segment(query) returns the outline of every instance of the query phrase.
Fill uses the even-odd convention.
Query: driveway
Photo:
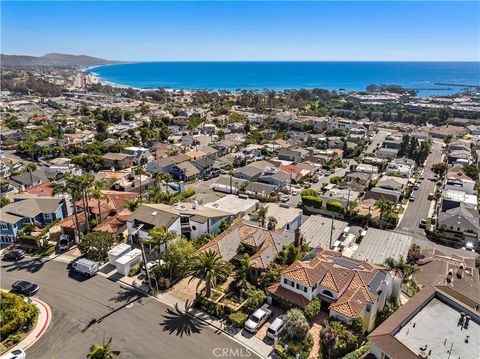
[[[259,357],[252,352],[246,353],[247,349],[232,338],[200,321],[166,305],[151,297],[146,296],[127,287],[111,281],[100,275],[87,279],[82,276],[68,273],[66,263],[40,258],[27,258],[17,263],[2,263],[1,272],[1,288],[9,288],[14,281],[21,279],[30,280],[40,285],[40,290],[37,296],[49,304],[52,310],[52,322],[47,331],[34,346],[27,350],[27,357],[42,359],[66,359],[85,358],[91,345],[113,337],[113,348],[121,351],[121,358],[213,358],[225,348],[232,357],[250,356],[254,358]]]

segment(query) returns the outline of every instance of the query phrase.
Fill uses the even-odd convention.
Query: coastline
[[[130,62],[91,66],[80,70],[93,76],[100,84],[121,89],[131,88],[140,91],[153,91],[160,89],[173,92],[180,91],[188,92],[205,91],[212,92],[227,91],[231,93],[237,93],[242,89],[258,92],[269,90],[278,92],[303,89],[324,89],[330,91],[363,92],[369,84],[396,84],[407,89],[415,89],[418,97],[439,96],[457,94],[461,89],[434,87],[440,82],[445,83],[455,81],[459,83],[464,83],[469,80],[461,76],[442,79],[436,76],[437,64],[444,65],[449,63],[436,63],[429,75],[423,76],[419,72],[422,68],[406,69],[412,71],[403,83],[391,68],[391,62],[380,63],[384,65],[383,79],[360,72],[357,79],[356,73],[370,63],[361,63],[361,68],[350,68],[350,77],[335,74],[331,76],[322,69],[315,74],[298,79],[291,76],[292,71],[286,75],[275,70],[259,80],[256,71],[270,69],[265,67],[266,62],[262,63],[263,68],[245,69],[245,64],[250,62],[236,62],[240,66],[231,66],[235,62],[217,62]],[[132,74],[128,79],[117,76],[115,82],[101,76],[102,71],[106,74],[128,72],[123,70],[94,71],[98,68],[127,64],[145,65],[148,70],[143,69],[138,73],[139,80],[134,69],[127,69]],[[396,62],[401,66],[411,67],[411,63]],[[224,65],[228,63],[228,67],[221,66],[217,72],[217,65],[211,66],[219,63]],[[371,63],[368,71],[372,72],[372,66],[377,67],[378,63]],[[245,76],[239,76],[235,71],[239,68]],[[160,68],[157,73],[154,65],[160,64]],[[328,66],[334,65],[338,62],[327,62]],[[473,85],[465,84],[461,86],[475,87]],[[126,83],[116,82],[123,79]],[[460,76],[462,68],[458,69]],[[341,66],[346,67],[344,61]],[[143,83],[148,86],[142,87]]]

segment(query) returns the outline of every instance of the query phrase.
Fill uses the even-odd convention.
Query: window
[[[2,222],[1,227],[2,229],[7,230],[8,229],[8,225],[3,223]]]
[[[369,312],[371,311],[371,304],[367,304],[366,311]]]
[[[47,219],[51,219],[51,217],[52,217],[50,213],[44,213],[44,218]]]
[[[193,226],[191,227],[194,232],[196,230],[196,226],[195,225],[191,225]]]
[[[332,292],[328,290],[324,290],[322,293],[323,295],[333,298],[333,296]]]
[[[294,282],[289,280],[285,278],[284,277],[284,282],[287,286],[288,285],[292,287],[295,287],[295,283]]]
[[[303,292],[307,293],[307,287],[304,286],[297,283],[296,286],[296,288],[303,291]]]

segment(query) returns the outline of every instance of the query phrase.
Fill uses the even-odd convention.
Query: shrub
[[[232,313],[229,315],[229,319],[233,326],[239,328],[243,327],[248,318],[248,315],[245,313],[241,311],[239,311],[237,312]]]
[[[312,320],[320,313],[321,309],[321,301],[316,297],[305,307],[304,312],[306,318],[311,321]]]
[[[249,291],[247,300],[246,301],[243,307],[244,310],[248,313],[252,313],[261,306],[261,304],[265,301],[267,297],[264,291],[263,291],[259,289],[257,289]]]
[[[344,209],[344,208],[341,202],[333,200],[328,200],[326,204],[326,207],[328,211],[339,213],[343,213]]]
[[[364,334],[365,332],[365,324],[363,318],[359,317],[357,317],[350,321],[350,322],[348,326],[352,331],[354,333],[360,336]]]
[[[319,192],[313,189],[304,189],[306,190],[301,191],[300,195],[302,198],[306,196],[309,197],[317,197]]]
[[[358,359],[362,357],[363,355],[364,354],[368,352],[371,346],[371,342],[367,342],[367,343],[354,351],[349,353],[343,357],[345,358],[343,359]]]
[[[322,199],[317,197],[311,196],[302,196],[302,203],[306,206],[318,209],[321,209],[322,207],[322,203],[323,203]]]
[[[340,176],[332,176],[330,179],[330,183],[335,184],[339,183],[342,179],[342,177]]]
[[[308,322],[303,313],[300,309],[294,308],[287,312],[284,319],[284,323],[285,323],[284,327],[283,334],[287,340],[292,339],[303,340],[307,334],[309,330],[309,326]]]
[[[112,233],[106,232],[91,232],[83,236],[82,236],[78,245],[80,252],[87,258],[94,261],[103,261],[107,259],[107,253],[112,247],[115,241]]]

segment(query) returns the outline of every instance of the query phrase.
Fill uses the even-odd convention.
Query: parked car
[[[419,188],[419,184],[417,184],[419,183],[415,184],[413,188],[414,190],[418,190]]]
[[[414,202],[415,200],[415,196],[414,195],[410,195],[409,200],[410,202]]]
[[[267,321],[270,316],[272,311],[269,309],[268,304],[264,304],[264,305],[255,311],[249,318],[245,324],[245,329],[250,332],[252,333],[256,333],[263,324]]]
[[[24,258],[26,254],[27,253],[23,250],[19,249],[13,249],[5,254],[3,258],[6,260],[12,260],[16,261]]]
[[[22,280],[20,281],[16,281],[16,282],[12,284],[12,288],[14,291],[27,296],[31,296],[37,293],[39,289],[39,285],[36,284],[28,281]]]
[[[154,260],[156,261],[151,261],[147,263],[147,268],[149,272],[158,266],[158,261]],[[144,275],[146,275],[145,268],[143,265],[140,273]],[[160,264],[162,264],[165,262],[162,260],[160,260]]]
[[[99,264],[96,262],[83,258],[73,263],[71,267],[71,271],[75,272],[80,273],[88,277],[90,277],[94,275],[98,272],[99,268]]]
[[[26,359],[26,352],[22,349],[15,349],[7,353],[0,357],[0,359]]]
[[[281,333],[284,327],[284,322],[282,318],[276,318],[267,330],[267,336],[273,340],[277,339]]]
[[[333,173],[330,171],[325,171],[324,174],[325,176],[329,176]]]
[[[421,219],[419,223],[419,227],[422,228],[426,228],[426,223],[427,223],[426,219]]]
[[[304,183],[304,188],[307,189],[311,188],[311,184],[307,182],[308,183]]]
[[[286,194],[282,194],[280,198],[282,202],[287,202],[290,198],[290,196]]]
[[[314,177],[313,175],[312,182],[314,183],[318,183],[319,181],[319,176],[315,175]]]
[[[299,194],[299,190],[295,190],[297,189],[293,190],[292,189],[292,194],[293,196],[297,196]]]
[[[59,239],[57,244],[59,251],[68,251],[74,242],[73,238],[68,235],[64,235],[61,235]]]

